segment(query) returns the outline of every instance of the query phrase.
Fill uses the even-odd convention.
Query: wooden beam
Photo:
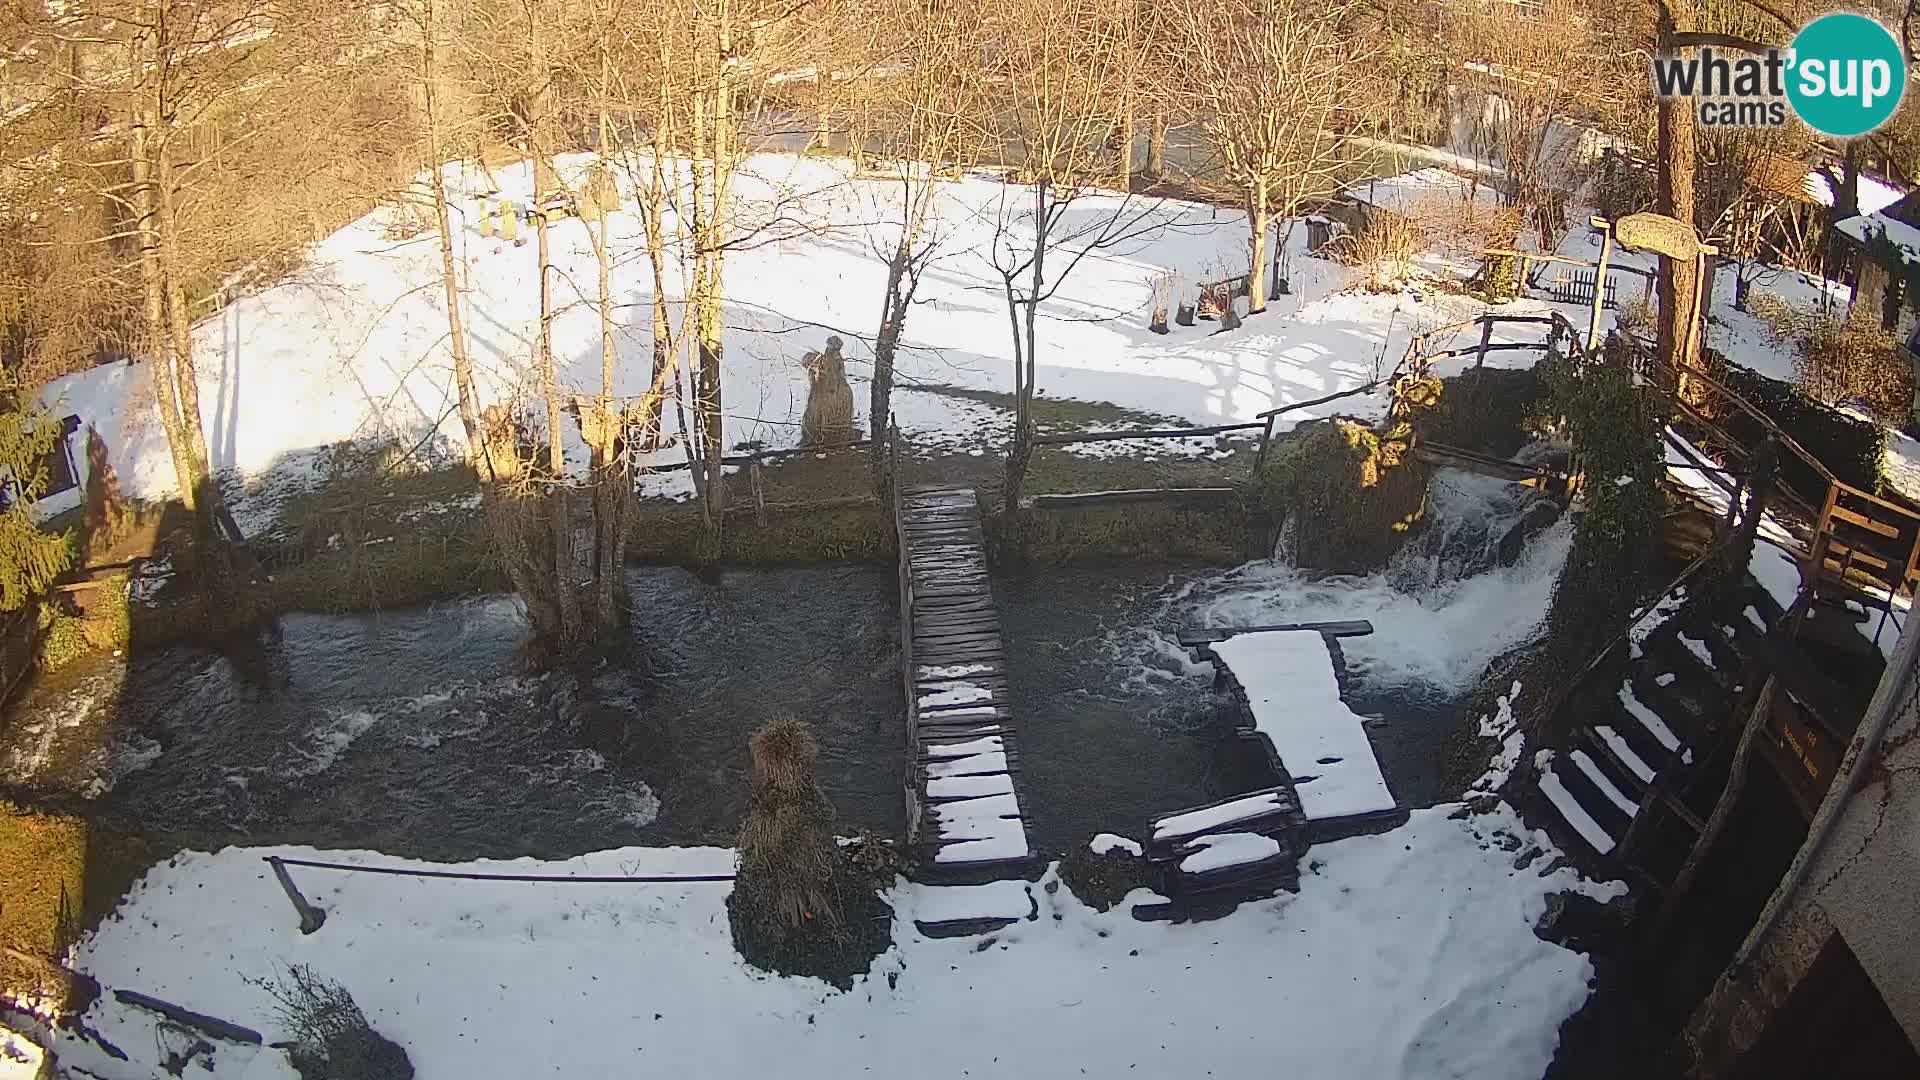
[[[1216,629],[1193,629],[1180,632],[1177,637],[1179,644],[1188,647],[1213,644],[1246,633],[1293,631],[1316,631],[1332,637],[1364,636],[1373,633],[1374,628],[1369,620],[1332,621],[1258,625]]]

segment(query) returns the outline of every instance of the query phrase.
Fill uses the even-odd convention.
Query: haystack
[[[824,352],[809,352],[803,359],[809,378],[809,391],[802,422],[801,445],[806,446],[825,446],[854,441],[854,404],[852,391],[846,377],[842,338],[830,336]]]
[[[834,837],[835,811],[815,780],[817,749],[809,727],[797,719],[785,716],[761,727],[751,738],[751,794],[748,812],[737,839],[739,862],[734,890],[727,902],[735,946],[750,964],[783,974],[818,976],[846,989],[890,943],[890,911],[869,882],[844,856]]]

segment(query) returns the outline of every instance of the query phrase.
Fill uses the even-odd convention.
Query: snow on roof
[[[1423,204],[1471,203],[1494,209],[1499,205],[1499,193],[1483,181],[1460,175],[1440,167],[1428,167],[1390,177],[1367,181],[1349,188],[1346,195],[1361,203],[1396,214],[1410,215]]]
[[[1920,261],[1920,229],[1881,213],[1874,213],[1848,218],[1836,223],[1835,228],[1863,244],[1871,243],[1870,234],[1877,235],[1883,234],[1899,248],[1907,261]]]
[[[1386,784],[1359,716],[1344,703],[1325,641],[1318,631],[1268,631],[1240,634],[1211,646],[1247,694],[1257,731],[1268,739],[1292,776],[1305,818],[1316,820],[1395,809],[1396,803]]]
[[[1862,214],[1869,215],[1875,214],[1900,199],[1906,193],[1886,182],[1862,173],[1858,178],[1858,194],[1857,205]],[[1823,206],[1832,206],[1834,202],[1833,186],[1825,173],[1818,170],[1811,170],[1806,174],[1805,187],[1807,195],[1814,201]]]

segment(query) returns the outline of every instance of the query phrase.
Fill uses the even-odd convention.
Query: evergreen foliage
[[[9,612],[23,608],[72,565],[74,554],[71,537],[41,530],[32,508],[49,483],[45,459],[61,439],[62,427],[41,413],[0,408],[0,473],[5,473],[4,511],[0,513],[0,611]]]

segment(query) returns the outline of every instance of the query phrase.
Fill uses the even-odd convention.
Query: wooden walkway
[[[945,881],[985,881],[1027,872],[1033,863],[1024,818],[1002,640],[987,573],[985,544],[973,489],[929,486],[901,490],[895,503],[900,559],[903,679],[907,703],[908,767],[905,788],[909,842],[926,876]]]

